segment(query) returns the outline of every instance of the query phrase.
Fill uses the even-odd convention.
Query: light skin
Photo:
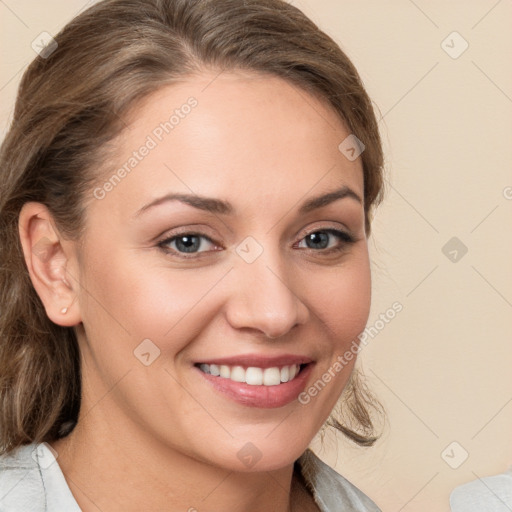
[[[306,389],[319,379],[365,327],[370,307],[370,272],[363,206],[363,179],[361,159],[349,161],[337,147],[350,134],[334,111],[317,98],[278,78],[243,72],[203,73],[153,93],[131,116],[129,127],[118,140],[117,166],[121,166],[163,120],[192,95],[199,103],[104,199],[89,198],[82,244],[63,238],[46,207],[37,203],[26,203],[20,215],[20,235],[32,282],[52,322],[77,329],[82,365],[82,402],[78,424],[70,435],[51,444],[74,497],[84,512],[124,510],[269,512],[318,510],[293,477],[293,462],[300,457],[331,412],[350,375],[355,359],[305,406],[295,400],[281,407],[247,407],[219,392],[196,370],[195,362],[243,354],[262,355],[300,354],[314,360]],[[136,215],[143,206],[168,193],[196,194],[230,202],[235,213],[209,213],[178,201],[167,201]],[[180,258],[183,243],[167,242],[167,253],[157,243],[179,233],[205,235],[191,259]],[[298,211],[307,200],[343,188],[352,193],[303,214]],[[250,264],[235,249],[246,237],[253,237],[264,251]],[[146,367],[133,352],[147,338],[159,349],[161,354]],[[249,443],[257,448],[262,458],[250,468],[236,454]],[[353,243],[328,233],[319,243],[319,234],[330,228],[350,234]],[[104,171],[108,179],[116,167]],[[318,233],[313,244],[310,233]]]

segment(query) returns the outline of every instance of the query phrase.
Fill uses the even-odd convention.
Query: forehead
[[[223,72],[197,75],[165,87],[145,99],[131,114],[128,127],[115,142],[118,146],[116,160],[103,175],[103,182],[114,181],[102,203],[117,203],[116,208],[129,216],[145,203],[165,193],[180,192],[227,198],[233,203],[245,206],[247,201],[256,202],[262,207],[306,196],[313,188],[316,193],[346,185],[363,196],[363,179],[360,159],[351,162],[337,147],[350,133],[334,110],[322,100],[278,77],[245,72]],[[123,175],[120,179],[115,178],[115,173]]]

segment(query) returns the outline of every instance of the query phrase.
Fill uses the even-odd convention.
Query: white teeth
[[[231,369],[231,372],[230,379],[237,382],[245,382],[245,377],[246,377],[244,368],[240,366],[236,366]]]
[[[275,367],[271,367],[273,368],[266,368],[263,372],[263,384],[266,386],[272,386],[279,385],[281,381],[280,380],[280,372],[279,368]]]
[[[230,378],[230,375],[231,371],[229,367],[230,366],[222,365],[220,367],[220,376],[224,378]]]
[[[251,367],[247,368],[246,373],[245,380],[247,384],[254,385],[262,385],[263,383],[263,370],[260,368],[254,367]]]
[[[227,365],[205,364],[203,363],[198,366],[205,373],[214,376],[219,376],[223,378],[227,378],[236,382],[246,383],[250,385],[258,385],[273,386],[288,382],[294,379],[300,370],[300,365],[293,365],[267,368],[249,367],[245,369],[241,366],[235,366],[231,367]]]

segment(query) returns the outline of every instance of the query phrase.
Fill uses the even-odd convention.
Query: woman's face
[[[303,452],[330,413],[350,375],[355,359],[336,364],[365,327],[370,305],[370,271],[364,223],[362,159],[349,159],[337,148],[350,134],[335,113],[314,97],[280,79],[261,75],[224,72],[218,76],[206,73],[160,90],[143,103],[118,141],[119,150],[116,160],[91,194],[87,205],[85,238],[73,271],[83,332],[78,336],[83,360],[83,424],[102,413],[114,439],[128,432],[141,443],[156,443],[201,461],[237,471],[274,469],[291,463]],[[297,366],[301,372],[289,381]]]

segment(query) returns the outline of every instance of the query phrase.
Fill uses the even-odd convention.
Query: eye
[[[201,257],[201,253],[213,252],[219,250],[219,246],[207,236],[203,234],[194,232],[184,232],[164,239],[157,244],[165,253],[174,256],[184,258],[196,258]],[[343,231],[331,228],[326,228],[313,231],[304,236],[295,247],[310,249],[316,252],[327,254],[344,250],[348,244],[354,243],[355,239],[349,234]],[[302,245],[305,241],[306,247]]]
[[[299,247],[304,240],[306,244],[306,248],[310,249],[323,251],[328,253],[342,250],[346,248],[346,245],[354,243],[354,238],[346,232],[339,230],[330,228],[328,229],[323,229],[314,231],[307,234],[299,243]]]
[[[180,257],[188,257],[184,254],[195,254],[205,252],[212,250],[211,247],[215,248],[217,245],[208,237],[199,233],[182,233],[165,239],[159,242],[158,246],[168,253],[172,253]]]

